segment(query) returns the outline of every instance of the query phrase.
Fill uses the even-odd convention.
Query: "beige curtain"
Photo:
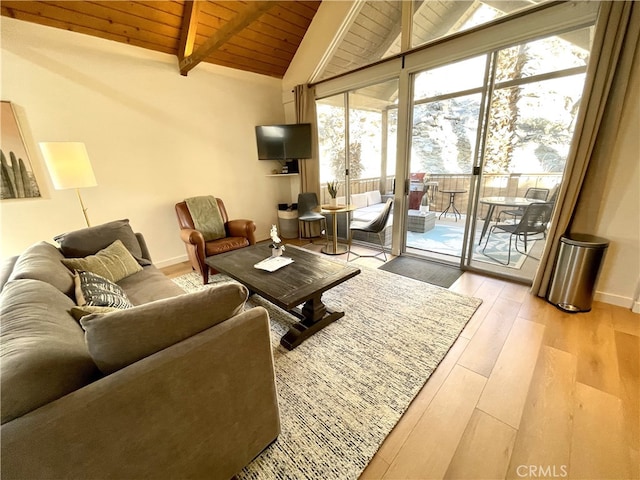
[[[296,123],[310,123],[312,126],[312,158],[300,161],[300,192],[315,192],[320,199],[320,181],[317,124],[315,96],[315,87],[310,87],[307,85],[299,85],[294,88],[296,119]]]
[[[320,200],[320,181],[319,162],[318,143],[317,122],[315,98],[315,87],[310,87],[307,85],[299,85],[294,88],[294,92],[296,119],[296,123],[310,123],[312,135],[312,158],[309,159],[299,160],[300,182],[300,192],[315,192]],[[302,236],[307,238],[321,235],[320,222],[307,223],[302,221]]]
[[[617,132],[634,59],[640,36],[640,5],[632,1],[601,2],[582,100],[572,147],[568,156],[564,180],[558,194],[557,205],[537,272],[532,285],[532,292],[544,297],[548,289],[561,236],[567,232],[593,233],[602,196],[600,190],[604,185],[602,174],[607,170],[610,156]]]

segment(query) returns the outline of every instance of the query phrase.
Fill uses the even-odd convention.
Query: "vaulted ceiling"
[[[186,75],[201,62],[205,62],[279,78],[283,78],[322,0],[233,0],[211,1],[207,0],[89,1],[44,1],[0,0],[1,14],[8,17],[90,35],[175,55],[180,73]],[[372,63],[378,60],[400,53],[402,0],[368,0],[356,2],[341,36],[330,45],[311,81],[323,80]],[[550,0],[413,0],[412,45],[419,46],[446,35],[459,31],[478,9],[489,7],[494,12],[488,19],[508,14]]]
[[[272,1],[183,1],[47,1],[1,0],[1,15],[17,19],[103,38],[178,56],[180,73],[185,75],[201,61],[279,78],[283,77],[320,4],[320,0]]]

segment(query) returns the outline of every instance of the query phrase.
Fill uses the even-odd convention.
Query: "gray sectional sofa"
[[[5,261],[0,276],[1,328],[0,332],[1,472],[2,479],[99,479],[184,478],[229,479],[278,437],[280,426],[267,312],[262,308],[244,309],[247,292],[242,285],[229,283],[188,295],[152,265],[142,234],[134,234],[126,219],[60,236],[60,247],[44,242],[33,245],[20,255]],[[99,252],[119,238],[140,267],[117,283],[134,307],[102,313],[79,312],[76,303],[78,280],[62,262],[65,257],[82,257]]]

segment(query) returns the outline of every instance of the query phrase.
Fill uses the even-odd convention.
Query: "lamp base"
[[[88,210],[84,205],[80,192],[78,188],[76,188],[76,192],[78,197],[85,220],[87,227],[91,227],[90,222],[87,214],[87,210]]]

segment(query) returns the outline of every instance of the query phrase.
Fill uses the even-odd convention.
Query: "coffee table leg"
[[[302,309],[296,312],[292,312],[302,320],[298,323],[293,325],[285,335],[281,339],[281,344],[290,351],[299,345],[308,338],[331,323],[344,316],[344,312],[337,312],[329,309],[323,304],[320,294],[305,303]]]

